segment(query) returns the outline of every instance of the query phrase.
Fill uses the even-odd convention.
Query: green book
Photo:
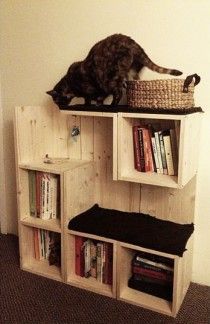
[[[30,170],[29,171],[29,202],[30,216],[35,217],[37,216],[36,209],[36,171]]]

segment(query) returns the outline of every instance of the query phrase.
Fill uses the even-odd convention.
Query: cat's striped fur
[[[113,95],[112,105],[117,105],[122,97],[122,91],[124,83],[129,77],[130,70],[132,72],[132,76],[135,80],[139,78],[139,73],[143,67],[147,67],[152,70],[161,73],[173,75],[177,76],[183,74],[180,71],[159,66],[153,62],[151,60],[144,51],[142,47],[129,37],[121,34],[114,34],[95,44],[91,49],[85,60],[73,63],[69,68],[66,75],[56,84],[53,90],[47,92],[53,99],[56,104],[63,108],[69,104],[73,97],[83,97],[85,100],[85,104],[90,104],[91,100],[95,100],[98,104],[102,104],[105,98],[109,95]]]

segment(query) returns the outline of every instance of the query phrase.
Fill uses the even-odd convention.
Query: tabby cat
[[[134,79],[138,79],[140,70],[144,67],[147,67],[152,70],[161,73],[173,75],[177,76],[183,74],[180,71],[161,67],[153,63],[141,47],[133,40],[129,37],[121,34],[114,34],[100,41],[93,46],[86,58],[82,61],[73,63],[69,68],[66,74],[55,86],[53,90],[47,92],[47,94],[51,95],[55,103],[61,108],[67,108],[68,105],[74,97],[84,97],[86,105],[90,105],[92,100],[96,101],[96,105],[101,105],[106,97],[113,94],[112,106],[117,105],[122,97],[122,92],[125,82],[128,78],[131,71]]]

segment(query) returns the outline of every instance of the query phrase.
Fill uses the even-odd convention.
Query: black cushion
[[[101,208],[96,203],[93,207],[70,220],[68,227],[69,229],[77,231],[101,236],[123,242],[132,244],[146,248],[171,254],[182,256],[187,242],[194,229],[193,223],[189,224],[180,224],[173,222],[159,219],[143,213],[125,212],[111,209]]]

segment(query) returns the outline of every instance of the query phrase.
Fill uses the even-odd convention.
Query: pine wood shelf
[[[61,233],[61,226],[60,221],[59,219],[55,219],[45,220],[35,217],[25,217],[27,218],[23,218],[20,222],[21,222],[21,224],[37,228],[40,228],[51,231]]]
[[[14,120],[16,160],[18,215],[18,222],[21,269],[66,283],[70,285],[98,293],[175,317],[179,310],[191,280],[192,255],[193,237],[187,243],[187,249],[182,257],[153,250],[88,233],[68,230],[68,224],[71,219],[98,203],[101,207],[131,212],[141,212],[165,220],[170,220],[181,224],[194,222],[194,216],[197,164],[199,148],[199,133],[201,117],[201,113],[195,113],[186,115],[153,114],[133,112],[96,111],[70,110],[61,111],[56,107],[26,107],[16,107]],[[176,176],[170,176],[148,172],[139,172],[135,170],[134,165],[132,126],[140,122],[147,123],[160,123],[163,128],[170,126],[176,127],[179,141],[179,149],[178,172]],[[171,302],[155,296],[128,287],[128,281],[131,274],[131,260],[136,250],[174,259],[173,297]],[[88,239],[111,243],[113,250],[113,265],[112,284],[104,284],[91,277],[86,279],[75,274],[75,251],[74,246],[75,236],[81,236]],[[52,173],[58,176],[60,183],[60,202],[59,219],[44,220],[30,216],[29,193],[29,181],[28,176],[30,170]],[[61,242],[61,266],[50,266],[47,260],[36,260],[34,252],[34,228],[46,230],[59,233]],[[48,164],[43,162],[46,156],[63,159],[63,163]],[[80,129],[80,133],[75,139],[70,135],[74,125]]]
[[[35,274],[47,277],[47,278],[59,281],[62,281],[62,278],[60,269],[56,266],[49,266],[47,262],[45,261],[38,261],[34,259],[27,263],[23,263],[21,269],[22,267],[22,270],[28,271]]]

